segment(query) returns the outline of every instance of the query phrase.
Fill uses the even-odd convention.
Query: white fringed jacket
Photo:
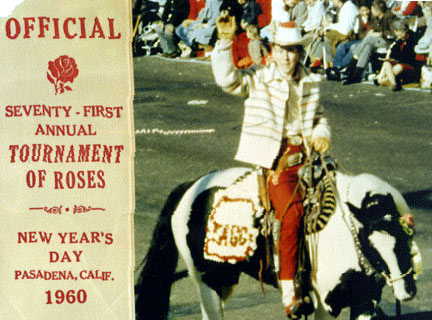
[[[238,151],[235,158],[240,161],[267,168],[271,168],[275,159],[280,151],[283,135],[289,95],[289,86],[287,81],[282,79],[274,62],[264,67],[260,66],[251,68],[247,70],[240,70],[235,68],[232,61],[231,46],[231,40],[218,40],[212,54],[212,67],[216,82],[225,92],[235,95],[246,96],[244,118]],[[307,75],[303,69],[299,83],[299,97],[298,102],[302,108],[299,114],[301,118],[301,133],[305,140],[309,142],[318,137],[330,138],[330,128],[326,120],[323,116],[323,109],[320,104],[319,85],[320,77],[313,74]],[[309,151],[308,144],[306,150]]]

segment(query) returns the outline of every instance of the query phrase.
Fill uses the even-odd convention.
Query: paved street
[[[209,63],[200,63],[187,60],[168,60],[155,57],[134,57],[135,85],[135,100],[134,104],[136,139],[135,170],[136,190],[135,240],[137,266],[144,257],[158,213],[171,190],[180,183],[194,179],[213,170],[243,165],[233,159],[238,143],[243,111],[243,99],[226,95],[215,85]],[[432,249],[430,245],[432,238],[432,95],[430,92],[406,90],[394,93],[387,88],[377,87],[371,84],[359,84],[348,86],[323,80],[322,87],[322,101],[332,129],[332,152],[337,159],[341,170],[354,174],[368,172],[383,178],[401,191],[408,202],[416,219],[416,240],[423,255],[424,273],[418,283],[418,293],[415,300],[402,304],[403,319],[432,319]],[[278,291],[267,286],[263,296],[259,283],[244,275],[227,308],[226,318],[230,320],[284,319]],[[201,319],[197,297],[192,282],[188,279],[181,279],[174,284],[171,296],[170,319]],[[383,294],[382,308],[390,315],[394,313],[394,299],[388,287]],[[340,319],[348,319],[347,312]],[[185,267],[180,262],[179,271]]]

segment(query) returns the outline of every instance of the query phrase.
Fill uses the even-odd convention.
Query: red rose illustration
[[[70,91],[73,89],[69,86],[66,86],[65,83],[68,82],[72,83],[77,76],[79,72],[76,64],[74,59],[66,55],[62,55],[53,61],[49,61],[48,66],[47,78],[50,82],[54,84],[56,92],[54,93],[64,93],[65,90]]]

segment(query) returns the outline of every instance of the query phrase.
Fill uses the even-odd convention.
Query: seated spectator
[[[155,0],[153,1],[149,1],[137,0],[133,2],[132,12],[133,16],[133,23],[135,31],[137,35],[141,35],[145,26],[152,23],[160,20],[160,17],[158,13],[160,9],[159,2]]]
[[[321,25],[326,9],[325,5],[323,0],[304,0],[307,5],[307,18],[303,24],[301,26],[304,33],[315,32],[315,29],[316,30],[321,27]]]
[[[276,29],[282,21],[283,22],[294,21],[296,26],[300,26],[306,21],[308,12],[306,3],[302,0],[272,0],[272,8],[271,13],[272,19],[269,25],[261,29],[261,37],[265,39],[269,42],[272,42]]]
[[[268,50],[259,34],[257,26],[249,24],[246,29],[246,33],[249,40],[248,49],[249,55],[252,61],[252,65],[263,65],[263,59],[269,54]]]
[[[235,66],[241,68],[247,68],[253,63],[248,51],[249,39],[246,34],[246,30],[249,25],[257,25],[259,16],[262,12],[260,4],[255,0],[225,0],[221,7],[221,15],[229,14],[229,16],[234,16],[237,23],[237,28],[236,35],[233,40],[232,48],[232,52]]]
[[[350,0],[331,0],[334,6],[339,9],[336,23],[331,23],[325,18],[323,22],[326,34],[322,33],[322,41],[315,42],[311,50],[311,54],[312,68],[320,65],[325,56],[326,61],[332,61],[334,57],[336,46],[339,44],[353,39],[354,28],[358,14],[358,7]]]
[[[189,0],[189,14],[187,18],[187,20],[195,20],[198,16],[199,12],[205,7],[205,0]]]
[[[257,26],[258,24],[258,17],[262,12],[261,6],[254,0],[237,0],[242,9],[242,13],[240,23],[240,25],[245,32],[248,25],[253,25]]]
[[[180,56],[181,53],[177,45],[178,39],[174,33],[175,28],[180,25],[183,21],[187,19],[189,15],[189,0],[167,0],[165,4],[164,9],[162,13],[160,26],[156,27],[156,32],[158,35],[159,40],[159,44],[163,52],[163,56],[172,58]]]
[[[200,12],[194,21],[187,20],[180,25],[175,30],[176,34],[182,42],[180,46],[183,52],[181,56],[195,56],[199,45],[206,46],[211,46],[216,29],[216,20],[220,13],[220,8],[224,0],[207,0],[204,8]]]
[[[366,36],[369,30],[370,30],[371,16],[370,2],[367,0],[362,0],[359,5],[359,15],[357,18],[356,24],[354,28],[355,32],[355,40],[349,41],[341,44],[336,48],[336,52],[335,56],[333,60],[333,67],[326,69],[327,78],[328,80],[341,81],[341,70],[347,66],[349,62],[353,57],[353,51],[356,45],[358,45]]]
[[[258,20],[258,28],[260,29],[270,24],[271,22],[271,8],[272,8],[271,4],[271,0],[257,0],[257,3],[259,3],[263,12],[259,15]]]
[[[386,0],[386,6],[388,10],[393,10],[398,6],[399,2],[400,1],[392,0]]]
[[[393,22],[392,26],[396,40],[391,45],[388,54],[383,63],[381,71],[374,83],[377,85],[389,85],[393,91],[400,91],[402,88],[402,83],[418,80],[420,68],[417,64],[416,55],[414,51],[414,47],[416,43],[416,39],[414,33],[409,29],[407,23],[399,19]]]
[[[392,12],[386,8],[386,4],[384,0],[374,0],[371,7],[372,19],[367,36],[356,46],[353,52],[353,59],[348,63],[346,72],[347,74],[347,78],[343,84],[347,85],[360,82],[362,77],[363,72],[378,48],[388,48],[388,39],[392,34],[392,29],[391,27],[394,16]]]
[[[428,1],[423,3],[423,11],[424,17],[426,21],[426,29],[423,35],[415,47],[415,52],[418,54],[424,54],[429,55],[429,59],[430,58],[432,57],[430,53],[432,50],[432,2]]]
[[[243,8],[241,4],[240,4],[238,0],[223,0],[223,2],[220,8],[220,15],[229,14],[229,16],[234,16],[237,24],[237,29],[236,33],[239,33],[239,30],[241,30],[240,23],[242,19],[243,12]]]
[[[421,7],[419,6],[417,1],[409,1],[403,0],[405,1],[397,1],[397,6],[393,9],[393,13],[398,17],[411,16],[415,15],[416,16],[420,16],[422,13]]]

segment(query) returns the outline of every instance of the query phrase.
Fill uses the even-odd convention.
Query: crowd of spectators
[[[186,57],[195,57],[202,60],[208,60],[217,37],[216,20],[223,11],[228,11],[230,15],[236,17],[237,31],[232,47],[234,63],[238,68],[245,68],[266,63],[271,56],[271,44],[277,28],[283,22],[294,21],[296,26],[313,38],[312,44],[307,48],[303,62],[314,72],[320,72],[331,81],[342,81],[345,86],[368,79],[379,85],[389,86],[394,91],[402,90],[402,84],[419,82],[423,72],[431,71],[432,57],[432,1],[358,0],[135,0],[134,5],[135,38],[149,38],[150,32],[154,40],[152,44],[162,56],[169,58]]]

